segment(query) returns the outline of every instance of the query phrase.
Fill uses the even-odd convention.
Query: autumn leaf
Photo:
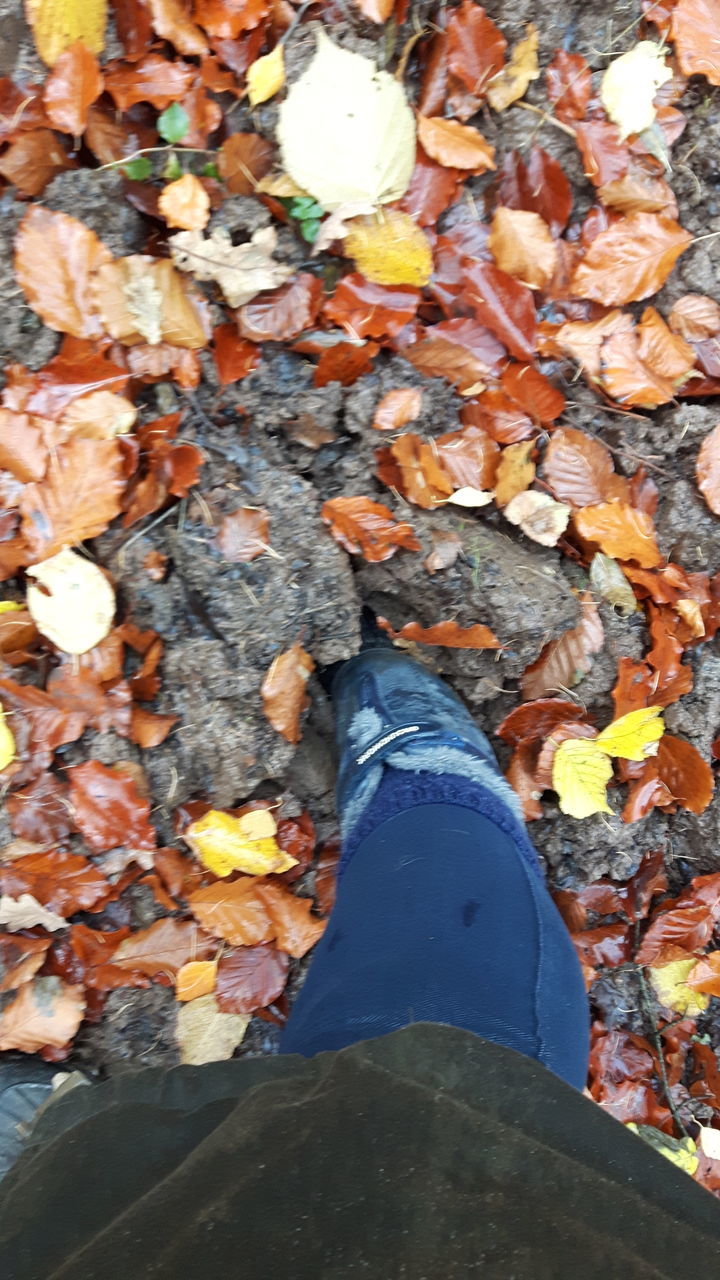
[[[422,392],[416,388],[405,387],[391,390],[384,395],[375,408],[372,426],[379,431],[393,431],[398,430],[419,417],[422,409],[423,399]]]
[[[235,195],[251,195],[255,193],[259,181],[269,173],[273,162],[273,149],[269,142],[258,134],[234,133],[224,140],[217,154],[218,170],[229,191]]]
[[[606,799],[606,787],[612,775],[611,759],[598,747],[596,739],[568,739],[560,744],[553,757],[552,776],[553,789],[557,792],[561,811],[569,816],[580,819],[602,812],[613,813]]]
[[[239,816],[212,809],[201,818],[190,824],[183,833],[183,838],[204,866],[216,876],[224,877],[238,871],[251,875],[281,874],[296,865],[297,860],[281,850],[276,841],[277,825],[270,810],[254,810]]]
[[[672,37],[681,70],[686,76],[703,75],[711,84],[720,85],[720,33],[716,6],[713,0],[679,0],[672,12]]]
[[[580,623],[543,647],[538,658],[526,668],[521,678],[523,697],[529,699],[541,698],[548,693],[573,687],[591,669],[593,656],[602,649],[604,642],[604,631],[599,615],[590,595],[586,594],[581,600],[582,617]]]
[[[668,323],[671,330],[689,343],[702,341],[720,333],[720,305],[706,295],[694,294],[686,294],[673,303],[668,316]]]
[[[63,52],[80,40],[92,54],[100,54],[104,48],[107,8],[107,0],[24,0],[27,20],[31,27],[37,52],[46,64],[54,66]]]
[[[297,641],[290,649],[276,657],[264,678],[261,689],[264,713],[274,729],[291,743],[299,743],[301,736],[300,717],[308,702],[305,686],[316,664]]]
[[[102,533],[120,512],[120,498],[125,482],[121,458],[116,440],[96,440],[76,438],[53,451],[43,482],[27,484],[19,501],[23,532],[29,552],[29,561],[47,560],[68,545],[77,544]]]
[[[29,584],[27,590],[28,609],[39,631],[54,642],[62,652],[76,654],[85,653],[105,638],[111,628],[116,606],[114,592],[108,580],[98,566],[68,548],[47,560],[27,567],[27,574],[40,585]]]
[[[74,163],[64,150],[56,134],[48,129],[38,129],[22,135],[8,147],[0,157],[0,174],[9,183],[15,186],[19,194],[25,197],[38,197],[59,173],[75,167]]]
[[[426,154],[443,166],[471,172],[476,174],[495,169],[495,150],[476,129],[442,117],[429,118],[420,116],[418,120],[418,137]]]
[[[420,551],[420,544],[416,538],[410,525],[405,522],[395,522],[391,512],[388,508],[365,497],[340,497],[326,501],[322,508],[321,515],[336,540],[351,553],[360,554],[368,561],[377,563],[391,558],[400,547],[413,551]]]
[[[553,236],[559,236],[567,225],[573,206],[573,195],[571,186],[560,164],[543,149],[533,145],[525,158],[517,149],[506,155],[500,175],[498,191],[498,203],[507,208],[537,213],[547,224]]]
[[[631,760],[641,761],[656,753],[658,749],[656,745],[664,732],[664,723],[660,716],[661,706],[654,706],[627,713],[612,723],[600,733],[595,743],[610,756]]]
[[[403,355],[415,368],[431,377],[442,377],[457,386],[461,393],[467,394],[484,387],[486,380],[498,367],[505,350],[487,329],[472,319],[454,318],[426,328],[425,337],[403,350]]]
[[[197,300],[170,261],[150,258],[142,255],[132,255],[101,266],[95,273],[91,286],[92,296],[108,333],[123,344],[132,346],[144,341],[152,345],[171,340],[176,347],[195,349],[205,347],[209,337]],[[171,244],[183,236],[203,240],[202,233],[185,231],[170,238]]]
[[[16,746],[14,737],[8,724],[4,710],[0,707],[0,771],[5,770],[10,763],[15,759],[16,751]]]
[[[638,610],[638,603],[630,583],[618,562],[598,551],[593,557],[590,566],[590,583],[601,598],[607,601],[625,618]]]
[[[466,120],[476,112],[486,95],[489,82],[502,70],[507,41],[482,7],[470,0],[462,0],[461,5],[450,14],[447,25],[447,41],[448,69],[457,85],[452,85],[451,101],[455,114]]]
[[[408,214],[395,210],[387,210],[373,217],[357,218],[347,223],[347,234],[344,241],[344,251],[353,259],[357,268],[368,280],[385,285],[403,284],[422,287],[428,283],[433,269],[432,253],[429,241],[421,229]]]
[[[692,957],[692,963],[685,979],[688,987],[694,991],[712,995],[720,995],[720,950],[715,950],[699,958],[696,956]]]
[[[393,638],[413,642],[450,648],[477,649],[498,649],[502,647],[499,641],[490,628],[483,624],[474,624],[466,628],[451,620],[440,622],[424,628],[418,622],[410,622],[403,625],[399,631],[394,631],[386,619],[378,618],[379,623],[386,629]]]
[[[205,189],[194,174],[186,173],[181,178],[166,185],[160,194],[158,201],[158,210],[169,226],[191,231],[201,231],[206,225],[210,216],[210,199]]]
[[[218,949],[215,941],[192,920],[177,920],[169,917],[156,921],[148,927],[137,931],[120,943],[112,956],[112,964],[126,970],[136,971],[152,978],[162,976],[175,980],[183,967],[191,961],[207,960]]]
[[[270,53],[255,60],[247,70],[247,92],[251,107],[257,106],[273,97],[282,87],[285,82],[284,49],[282,44],[278,43]]]
[[[213,354],[219,380],[222,386],[228,386],[246,376],[261,364],[262,354],[257,345],[239,336],[236,326],[232,324],[224,324],[216,327],[213,332]]]
[[[537,56],[538,42],[538,31],[534,23],[527,23],[525,37],[517,43],[512,52],[510,62],[489,83],[487,93],[488,101],[493,110],[501,112],[514,102],[523,97],[530,83],[539,77],[540,73]]]
[[[709,1005],[709,995],[700,993],[697,987],[689,987],[688,978],[697,965],[697,957],[688,955],[687,959],[681,959],[656,967],[649,967],[648,974],[657,999],[664,1008],[683,1017],[698,1017]]]
[[[20,224],[15,240],[15,270],[17,279],[29,304],[49,327],[79,337],[97,337],[102,333],[102,327],[90,289],[90,279],[100,267],[112,261],[110,252],[92,231],[81,222],[63,213],[31,205]]]
[[[529,364],[518,364],[511,362],[502,370],[501,383],[503,390],[535,420],[544,425],[552,424],[561,414],[565,407],[565,396],[544,374]]]
[[[451,531],[433,530],[431,534],[433,548],[424,561],[424,566],[431,575],[439,571],[452,566],[458,558],[463,546],[462,539],[455,533]]]
[[[467,259],[464,264],[464,286],[462,296],[472,309],[478,321],[489,329],[507,348],[510,353],[520,360],[532,360],[535,352],[536,342],[536,312],[532,290],[492,263]]]
[[[102,94],[104,83],[96,57],[82,42],[78,41],[61,54],[45,84],[43,92],[43,100],[48,117],[54,128],[79,138],[84,132],[87,122],[89,106]]]
[[[663,561],[656,543],[653,522],[650,516],[624,502],[605,502],[575,511],[573,521],[578,533],[587,540],[597,544],[606,555],[622,561],[634,560],[643,568],[653,568]]]
[[[96,760],[88,760],[69,769],[70,789],[70,801],[76,825],[91,850],[96,853],[120,846],[142,849],[154,849],[157,843],[154,828],[149,824],[150,801],[139,792],[134,776],[115,767],[108,767]]]
[[[498,267],[531,288],[543,289],[554,276],[557,262],[557,247],[548,226],[538,213],[501,207],[495,210],[488,246]]]
[[[543,458],[543,476],[554,496],[560,501],[569,503],[575,509],[627,497],[627,482],[615,474],[612,456],[602,442],[576,429],[562,427],[553,433]]]
[[[0,895],[0,926],[11,932],[30,929],[39,926],[49,931],[62,930],[68,928],[68,921],[63,917],[43,906],[30,893],[22,893],[16,898],[4,894]]]
[[[177,971],[176,980],[176,998],[180,1003],[193,1000],[213,992],[216,986],[218,965],[216,960],[199,960],[185,962]]]
[[[571,514],[571,507],[557,502],[547,494],[532,490],[517,493],[504,507],[504,515],[512,523],[519,526],[525,534],[534,541],[547,546],[555,546],[566,528]]]
[[[311,915],[312,900],[296,897],[280,884],[262,878],[242,877],[228,884],[216,884],[197,890],[187,899],[191,910],[204,929],[236,946],[251,946],[276,940],[279,948],[298,959],[314,946],[324,931],[327,922]]]
[[[524,741],[533,741],[546,739],[561,723],[585,719],[585,710],[577,704],[560,698],[542,698],[531,702],[522,703],[506,716],[495,731],[498,736],[515,747]]]
[[[698,486],[709,508],[715,515],[720,515],[720,425],[717,425],[703,440],[696,462],[696,475]]]
[[[243,337],[255,343],[287,341],[298,337],[305,330],[311,327],[317,315],[322,299],[322,286],[320,280],[308,272],[300,272],[290,282],[272,290],[263,292],[239,308],[236,314],[238,330]]]
[[[678,258],[690,244],[692,237],[673,219],[661,214],[638,212],[619,219],[610,227],[596,236],[573,275],[570,286],[574,297],[588,298],[612,306],[642,299],[658,291],[666,281]]]
[[[181,1005],[178,1015],[177,1037],[182,1065],[199,1066],[231,1058],[244,1037],[250,1021],[249,1017],[221,1012],[213,994],[207,994]]]
[[[599,379],[601,368],[601,352],[605,339],[614,334],[626,334],[633,330],[633,318],[628,313],[618,310],[613,310],[597,320],[589,321],[568,321],[560,327],[555,335],[555,343],[575,359],[586,376],[592,379]]]
[[[277,243],[277,235],[273,227],[262,228],[254,232],[249,242],[234,247],[230,236],[225,229],[218,227],[206,238],[198,231],[182,231],[170,237],[169,242],[175,265],[181,270],[190,273],[199,281],[215,281],[222,290],[226,300],[231,307],[237,307],[249,301],[264,290],[273,289],[287,280],[293,273],[292,268],[275,261],[272,256]]]
[[[325,314],[354,338],[396,336],[415,317],[421,296],[419,290],[406,286],[383,286],[367,281],[358,273],[351,273],[339,281],[334,293],[325,305]]]
[[[217,532],[215,542],[224,560],[233,563],[249,563],[268,550],[269,538],[269,517],[265,508],[256,508],[242,507],[223,518]]]
[[[64,983],[58,976],[37,977],[24,984],[10,1003],[6,1004],[0,1016],[0,1051],[17,1050],[26,1053],[35,1053],[49,1047],[62,1049],[72,1040],[80,1025],[85,1011],[85,999],[82,986]]]
[[[714,776],[710,766],[693,745],[672,735],[666,734],[659,743],[655,761],[659,778],[675,801],[688,810],[698,815],[704,812],[712,800],[714,792]]]
[[[663,47],[651,41],[642,40],[630,50],[611,61],[603,74],[600,91],[601,101],[610,119],[618,126],[622,140],[633,134],[640,133],[652,126],[656,116],[655,99],[658,89],[672,77],[672,71],[665,61],[666,52]]]
[[[566,123],[584,120],[591,94],[591,73],[586,59],[580,54],[558,49],[546,70],[547,93],[549,101],[553,104],[557,118]]]
[[[261,944],[257,946],[246,946],[224,953],[218,965],[216,996],[218,1007],[224,1012],[240,1014],[251,1014],[274,1003],[282,993],[287,981],[289,965],[288,955],[269,944]]]
[[[644,408],[655,408],[672,400],[677,390],[669,377],[656,373],[642,358],[638,331],[613,335],[602,343],[600,381],[609,396],[621,404]]]
[[[534,441],[526,441],[507,446],[502,452],[496,477],[495,498],[498,507],[505,507],[514,498],[528,489],[535,477],[535,463],[530,459],[535,447]]]

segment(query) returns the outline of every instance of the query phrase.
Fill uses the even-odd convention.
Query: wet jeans
[[[511,838],[485,816],[457,804],[423,802],[385,820],[359,844],[344,871],[327,929],[316,949],[306,980],[281,1039],[281,1052],[309,1056],[381,1035],[415,1022],[437,1022],[463,1028],[537,1060],[577,1089],[584,1087],[588,1064],[589,1009],[581,970],[568,932],[540,876],[531,868]]]

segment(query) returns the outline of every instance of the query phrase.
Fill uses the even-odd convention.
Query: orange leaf
[[[65,984],[59,977],[40,977],[23,985],[13,1000],[7,1004],[0,1015],[0,1050],[5,1051],[14,1049],[26,1053],[35,1053],[47,1047],[61,1049],[72,1040],[80,1025],[85,1011],[85,999],[82,985]]]
[[[309,654],[296,642],[289,650],[275,658],[263,681],[261,692],[265,715],[275,730],[292,743],[299,743],[301,736],[300,717],[307,704],[306,685],[315,665]]]
[[[665,179],[653,177],[642,170],[625,174],[600,186],[597,194],[603,205],[622,214],[628,214],[636,212],[650,212],[663,213],[670,217],[677,217],[678,209],[674,194]]]
[[[113,99],[118,110],[125,112],[138,103],[149,102],[160,112],[182,97],[190,90],[198,69],[177,59],[171,61],[156,54],[149,54],[134,63],[120,62],[105,72],[105,88]]]
[[[328,923],[311,915],[312,900],[295,897],[283,886],[262,877],[241,877],[233,882],[215,884],[197,891],[188,898],[189,907],[204,929],[236,946],[253,946],[276,939],[278,948],[299,959],[316,944]]]
[[[672,13],[671,39],[675,42],[675,48],[681,70],[688,76],[697,74],[705,76],[711,84],[720,85],[720,28],[716,0],[679,0]]]
[[[463,266],[464,288],[460,298],[467,301],[479,322],[487,327],[507,348],[510,353],[520,360],[532,360],[536,345],[536,311],[532,292],[528,287],[490,262],[466,259]]]
[[[612,306],[642,299],[658,291],[666,281],[678,258],[690,244],[693,237],[674,220],[661,214],[639,212],[620,219],[595,237],[572,278],[571,289],[574,296],[591,299]]]
[[[107,330],[115,339],[130,347],[147,341],[152,346],[164,339],[177,347],[192,349],[204,348],[208,339],[199,297],[168,259],[156,259],[142,255],[133,255],[102,264],[92,280],[92,295]]]
[[[432,509],[447,499],[455,487],[441,466],[432,446],[414,433],[407,433],[400,436],[388,447],[378,451],[378,477],[390,487],[395,488],[409,500],[426,509]]]
[[[720,424],[705,437],[701,446],[696,463],[696,476],[699,488],[708,506],[716,515],[720,515]]]
[[[702,341],[720,333],[720,305],[706,295],[686,294],[673,304],[668,317],[670,329],[688,342]]]
[[[700,958],[685,979],[686,984],[693,990],[713,995],[720,995],[720,950],[715,950]]]
[[[677,385],[681,384],[695,364],[695,351],[685,339],[671,330],[654,307],[646,307],[642,314],[641,320],[636,330],[639,354],[642,360],[657,374]],[[720,308],[717,309],[720,322]]]
[[[194,921],[163,918],[146,928],[138,931],[122,941],[112,957],[112,964],[127,970],[133,970],[151,977],[163,975],[174,980],[189,962],[206,959],[213,955],[217,948],[215,942]]]
[[[431,377],[442,377],[457,386],[461,393],[467,393],[475,388],[482,389],[488,376],[497,369],[505,349],[485,327],[470,319],[454,318],[426,328],[425,338],[404,349],[402,354],[415,368]]]
[[[557,263],[557,247],[546,222],[537,212],[501,207],[496,210],[487,244],[499,268],[531,288],[543,289],[553,277]]]
[[[23,531],[31,556],[29,563],[48,558],[64,547],[73,545],[99,535],[120,512],[120,498],[125,485],[125,474],[117,440],[98,440],[83,438],[74,438],[52,451],[45,480],[27,485],[20,499],[19,508],[23,518]]]
[[[527,700],[542,698],[547,694],[570,688],[591,669],[593,656],[602,649],[604,642],[604,630],[597,610],[589,594],[585,594],[581,599],[582,617],[579,624],[565,632],[557,639],[545,645],[537,659],[525,669],[521,678],[522,695]]]
[[[144,749],[148,749],[157,746],[165,740],[178,719],[176,715],[155,713],[134,704],[131,709],[131,716],[129,738]]]
[[[552,434],[543,459],[543,476],[551,491],[558,500],[577,508],[627,497],[627,483],[625,479],[616,475],[611,455],[601,442],[574,428],[560,428]]]
[[[273,149],[270,143],[257,134],[236,133],[231,135],[225,140],[217,154],[218,170],[229,191],[235,195],[253,195],[258,181],[271,170],[273,162]]]
[[[168,226],[190,230],[201,230],[206,226],[210,216],[210,199],[207,192],[197,177],[188,173],[164,187],[158,199],[158,209]]]
[[[0,175],[13,185],[21,195],[34,197],[40,195],[56,175],[75,166],[75,162],[67,155],[55,134],[50,129],[38,129],[22,135],[8,147],[0,159]]]
[[[225,560],[232,563],[248,563],[267,551],[269,539],[269,513],[263,508],[242,507],[224,517],[219,527],[215,542],[218,549]]]
[[[605,502],[586,507],[574,513],[574,524],[580,536],[598,545],[606,555],[619,560],[634,560],[643,568],[653,568],[663,561],[656,543],[653,521],[650,516],[624,502]]]
[[[502,389],[535,420],[544,425],[552,423],[563,411],[566,403],[564,394],[548,380],[546,376],[529,364],[509,363],[504,369],[501,376]]]
[[[406,387],[392,390],[386,393],[377,404],[372,425],[374,429],[381,431],[396,431],[419,417],[422,407],[422,393],[419,389]]]
[[[526,490],[535,478],[535,463],[530,459],[535,446],[533,441],[515,443],[505,448],[502,452],[496,478],[495,501],[499,507],[503,507],[518,494]]]
[[[502,646],[490,628],[483,624],[475,624],[468,627],[463,627],[453,620],[444,621],[425,628],[416,622],[409,622],[398,631],[393,631],[386,619],[378,618],[379,622],[394,638],[429,645],[436,645],[440,647],[483,650],[488,649],[498,649]]]
[[[470,0],[462,0],[461,5],[450,13],[447,26],[447,53],[449,69],[456,84],[452,84],[451,103],[456,115],[465,120],[475,113],[485,96],[489,81],[503,69],[507,41],[482,7]]]
[[[340,497],[326,501],[322,508],[321,515],[336,540],[351,553],[360,554],[369,562],[381,562],[391,558],[400,547],[413,551],[421,549],[410,525],[405,522],[396,523],[389,509],[383,505],[363,496],[353,497]]]
[[[495,150],[476,129],[461,124],[457,121],[436,117],[430,118],[419,116],[417,126],[419,140],[427,154],[443,166],[478,173],[495,169]]]
[[[189,1001],[210,993],[215,990],[218,966],[215,960],[199,960],[185,962],[179,969],[176,976],[176,999],[181,1002]]]
[[[226,386],[244,378],[261,363],[262,353],[258,345],[239,336],[236,326],[228,323],[217,326],[213,332],[213,355],[221,385]]]
[[[655,372],[642,358],[639,331],[613,335],[605,340],[601,349],[601,369],[600,382],[611,397],[619,403],[644,408],[655,408],[672,400],[675,394],[675,386],[670,379]],[[694,351],[690,363],[694,364]]]
[[[89,228],[71,216],[32,204],[21,223],[15,241],[15,267],[17,279],[29,304],[49,327],[79,337],[98,337],[103,331],[90,289],[90,277],[101,267],[113,261],[108,249]]]
[[[43,98],[48,118],[56,129],[80,138],[87,123],[89,106],[103,93],[104,82],[97,59],[84,45],[81,41],[77,41],[58,58],[44,87]]]
[[[714,787],[714,776],[710,767],[691,743],[665,733],[658,745],[658,751],[653,760],[659,777],[677,803],[694,814],[703,814],[712,799]]]
[[[601,349],[605,339],[614,334],[624,334],[633,330],[633,317],[627,313],[616,309],[594,321],[568,321],[560,327],[555,335],[555,343],[575,359],[584,373],[591,379],[598,379],[601,371]]]
[[[389,18],[393,12],[395,0],[354,0],[354,2],[365,18],[374,23],[379,24],[385,23]]]
[[[314,323],[322,298],[322,282],[308,272],[301,272],[289,282],[275,289],[263,292],[249,302],[242,305],[236,313],[238,330],[243,337],[255,343],[287,341],[296,338]]]
[[[207,41],[201,31],[189,18],[186,11],[179,0],[145,0],[151,16],[153,28],[158,35],[171,42],[178,52],[191,56],[202,56],[209,52]]]
[[[313,380],[315,387],[320,388],[336,381],[343,386],[351,385],[360,377],[372,370],[372,362],[379,349],[376,343],[368,342],[360,346],[350,343],[339,343],[326,349],[321,356],[315,369]]]

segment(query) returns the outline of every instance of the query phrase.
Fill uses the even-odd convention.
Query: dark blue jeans
[[[354,851],[338,885],[337,901],[281,1040],[281,1052],[309,1056],[382,1035],[414,1022],[429,1021],[463,1028],[536,1059],[579,1090],[585,1085],[589,1046],[589,1009],[581,970],[568,932],[540,876],[531,868],[511,838],[485,816],[455,803],[418,804],[382,822]]]

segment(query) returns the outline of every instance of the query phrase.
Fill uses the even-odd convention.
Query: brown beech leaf
[[[501,648],[501,644],[490,628],[483,624],[474,624],[468,627],[463,627],[453,620],[443,621],[425,628],[416,622],[405,623],[398,631],[394,631],[386,619],[378,617],[378,622],[393,638],[428,645],[436,645],[441,647],[484,650]]]
[[[227,386],[244,378],[261,364],[262,353],[257,345],[239,336],[235,325],[227,323],[217,326],[213,332],[213,353],[219,380],[222,386]]]
[[[511,362],[502,370],[501,385],[504,391],[534,419],[544,425],[550,425],[564,410],[566,401],[563,393],[549,381],[545,375],[529,364],[518,364]]]
[[[269,341],[285,341],[297,338],[304,330],[310,328],[316,317],[322,299],[322,282],[316,277],[307,272],[301,272],[289,283],[269,292],[261,293],[251,301],[240,307],[236,314],[239,333],[245,338],[257,343]]]
[[[675,395],[675,386],[669,378],[655,372],[641,355],[640,337],[638,331],[616,334],[604,340],[601,349],[600,382],[610,397],[619,403],[642,408],[655,408],[672,400]]]
[[[636,212],[650,212],[663,213],[672,218],[676,218],[678,213],[677,203],[672,189],[664,179],[654,177],[642,171],[631,171],[599,187],[597,194],[603,205],[622,214],[628,214]]]
[[[242,507],[224,517],[219,527],[215,540],[216,545],[224,560],[233,563],[248,563],[267,551],[269,540],[269,514],[264,508],[256,508]]]
[[[339,280],[333,295],[325,304],[324,313],[353,339],[391,337],[395,336],[415,317],[421,296],[420,291],[410,286],[386,286],[367,281],[358,273],[352,273]]]
[[[507,445],[537,437],[538,427],[503,390],[493,388],[486,391],[463,407],[460,416],[463,423],[480,427],[494,440],[503,445]]]
[[[644,965],[656,965],[686,958],[693,952],[698,952],[704,949],[711,938],[720,913],[720,877],[716,874],[696,877],[674,902],[671,908],[657,914],[647,930],[635,957],[636,963]]]
[[[712,800],[714,789],[714,776],[711,767],[691,743],[666,733],[658,744],[658,751],[653,760],[660,780],[665,786],[673,799],[682,807],[697,815],[703,813]]]
[[[535,701],[523,703],[517,707],[506,716],[495,731],[497,736],[515,747],[524,741],[540,741],[548,737],[559,724],[583,720],[587,714],[584,708],[567,700],[556,698],[541,698]]]
[[[557,639],[545,645],[537,659],[525,669],[521,678],[523,697],[527,700],[535,700],[551,693],[573,687],[591,668],[594,655],[600,651],[604,644],[604,631],[599,615],[590,595],[586,593],[581,599],[582,616],[579,624],[565,632]]]
[[[421,412],[423,399],[421,389],[405,387],[391,390],[384,395],[375,408],[372,426],[379,431],[395,431],[400,429],[418,418]]]
[[[15,836],[43,844],[51,845],[63,840],[72,829],[67,798],[67,787],[53,774],[46,771],[20,789],[8,795],[6,803],[11,829]]]
[[[461,5],[450,14],[447,25],[447,49],[448,65],[453,81],[458,82],[451,90],[451,103],[456,115],[465,120],[475,113],[485,97],[490,80],[503,69],[507,41],[482,7],[470,0],[462,0]]]
[[[75,823],[92,852],[103,852],[120,846],[149,850],[155,848],[157,842],[155,830],[149,823],[150,801],[138,791],[136,781],[131,775],[116,768],[107,767],[97,760],[89,760],[68,770],[70,782],[70,803]]]
[[[627,481],[615,474],[612,456],[601,442],[574,428],[559,428],[551,437],[543,458],[543,476],[551,491],[558,500],[579,508],[612,500],[623,500],[627,498]]]
[[[171,61],[151,52],[134,63],[117,62],[105,68],[105,87],[119,111],[125,112],[138,103],[149,101],[158,111],[162,111],[181,98],[190,90],[196,75],[196,67],[176,59]]]
[[[63,213],[31,204],[20,225],[15,240],[15,269],[17,279],[29,304],[49,327],[79,337],[97,337],[102,333],[102,327],[90,289],[90,278],[100,267],[113,261],[110,252],[92,231],[81,222]]]
[[[47,1048],[62,1049],[73,1039],[82,1021],[85,1010],[85,999],[82,985],[71,985],[63,982],[58,976],[37,977],[23,985],[13,1000],[7,1004],[0,1015],[0,1051],[17,1050],[26,1053],[34,1053]]]
[[[23,531],[29,550],[29,563],[46,559],[63,549],[101,534],[120,511],[120,496],[125,484],[121,457],[117,440],[101,440],[74,438],[51,453],[46,476],[42,481],[26,485],[19,504]]]
[[[472,309],[478,321],[492,332],[517,359],[529,361],[533,359],[536,346],[536,311],[532,290],[492,263],[466,258],[463,263],[464,289],[460,296]]]
[[[35,938],[15,936],[11,933],[0,933],[0,993],[16,990],[32,978],[42,965],[51,942],[51,938]]]
[[[720,515],[720,423],[703,440],[696,462],[696,475],[698,486],[708,506],[716,515]]]
[[[66,153],[56,135],[49,129],[39,129],[23,134],[12,143],[0,158],[0,175],[13,185],[23,197],[38,197],[57,174],[74,167],[75,163]]]
[[[8,862],[0,870],[0,892],[16,899],[28,893],[43,906],[65,917],[82,910],[91,910],[109,896],[111,886],[97,868],[86,857],[57,850],[44,853],[31,853]]]
[[[162,714],[152,712],[135,704],[131,709],[131,718],[129,736],[131,740],[144,749],[148,749],[157,746],[165,740],[173,727],[178,721],[178,717],[171,714]]]
[[[417,125],[419,140],[426,154],[443,166],[478,174],[495,168],[495,150],[478,130],[458,122],[440,117],[427,118],[420,116]]]
[[[221,882],[199,890],[190,895],[188,903],[193,914],[202,926],[216,937],[222,938],[234,946],[252,946],[276,940],[278,948],[296,958],[300,958],[316,944],[328,923],[311,915],[312,900],[295,897],[285,886],[267,878],[243,876],[231,883]]]
[[[434,439],[430,445],[438,464],[449,479],[454,490],[467,488],[483,491],[492,489],[495,482],[500,453],[497,444],[480,426],[468,425],[461,430],[447,433]]]
[[[692,236],[674,220],[661,214],[638,212],[622,218],[596,236],[573,275],[571,289],[574,296],[586,298],[612,306],[642,299],[658,291],[666,281],[676,261],[692,241]]]
[[[559,236],[566,226],[572,210],[573,199],[570,184],[559,163],[540,147],[532,146],[526,160],[517,150],[508,153],[503,163],[498,188],[498,201],[500,205],[515,210],[523,210],[537,213],[549,227],[552,235]]]
[[[314,387],[320,388],[337,381],[343,386],[352,385],[358,378],[371,371],[373,360],[380,349],[376,343],[368,342],[360,345],[353,343],[339,343],[326,349],[320,357],[313,376]]]
[[[529,488],[535,477],[535,463],[530,459],[535,447],[534,441],[526,441],[507,446],[502,452],[495,481],[495,501],[500,508],[504,507],[515,497]]]
[[[555,344],[575,359],[586,376],[592,379],[599,379],[601,368],[601,351],[604,340],[614,334],[627,334],[633,330],[633,319],[630,314],[616,309],[597,320],[589,321],[568,321],[560,327],[555,335]]]
[[[644,512],[636,509],[624,502],[605,502],[575,511],[573,518],[575,527],[580,535],[587,540],[597,544],[606,555],[621,561],[634,560],[643,568],[653,568],[663,561],[657,546],[652,518]]]
[[[407,190],[398,205],[400,209],[409,214],[420,227],[434,226],[440,215],[456,201],[464,175],[459,169],[445,167],[431,159],[418,142],[415,167]]]
[[[351,553],[360,554],[369,562],[381,562],[391,558],[400,547],[417,552],[421,547],[410,525],[405,522],[396,522],[387,507],[364,496],[353,497],[340,497],[326,501],[321,510],[322,519],[329,527],[334,538]]]
[[[558,49],[546,70],[547,96],[554,107],[556,116],[565,123],[584,120],[591,93],[591,73],[587,61],[582,55]]]
[[[457,559],[463,547],[462,540],[459,535],[451,531],[433,530],[431,536],[433,548],[424,561],[424,566],[431,575],[453,565]]]
[[[200,29],[190,20],[186,11],[178,0],[146,0],[155,32],[164,39],[170,41],[178,52],[191,56],[201,56],[209,52],[208,43]]]
[[[697,294],[685,294],[673,304],[668,315],[668,322],[670,329],[688,342],[699,342],[717,335],[720,331],[720,305],[708,296]]]
[[[102,265],[96,270],[91,287],[92,296],[107,331],[119,342],[131,346],[145,342],[155,346],[165,340],[180,348],[198,349],[206,346],[209,336],[199,304],[200,300],[169,260],[134,254]],[[187,236],[203,236],[198,232],[180,232],[172,237],[173,242]]]
[[[396,489],[410,501],[426,509],[431,509],[446,501],[456,487],[441,466],[433,445],[414,433],[405,433],[397,438],[389,447],[378,451],[378,477],[390,487]]]
[[[297,641],[290,649],[276,657],[264,678],[261,689],[264,712],[272,727],[289,742],[298,743],[301,737],[300,717],[308,703],[306,685],[315,665],[310,656]]]
[[[250,1014],[273,1003],[283,991],[287,981],[289,962],[288,955],[265,943],[255,946],[246,946],[224,953],[218,965],[215,993],[219,1009],[227,1013]]]
[[[157,202],[157,210],[169,228],[180,228],[186,230],[201,230],[207,225],[210,215],[210,198],[204,186],[194,174],[186,173],[182,177],[167,184],[160,193]]]
[[[217,952],[217,944],[193,921],[164,918],[126,938],[113,953],[111,960],[113,966],[141,973],[150,977],[165,976],[174,981],[180,968],[189,961],[208,959]]]
[[[686,76],[703,75],[711,84],[720,85],[720,33],[717,10],[714,0],[679,0],[672,12],[672,31],[671,38],[674,42],[680,68]]]
[[[571,512],[571,508],[565,504],[557,502],[547,494],[532,490],[519,492],[506,503],[503,514],[513,524],[517,525],[532,540],[546,546],[555,546],[567,527]]]
[[[682,383],[695,364],[695,352],[692,346],[679,334],[674,333],[654,307],[646,307],[643,312],[641,319],[636,329],[640,357],[656,374],[668,379],[676,386]],[[720,307],[717,314],[720,318]]]
[[[500,206],[494,214],[488,246],[498,267],[531,288],[543,289],[553,277],[557,263],[557,247],[546,222],[538,213]]]
[[[628,144],[622,141],[618,126],[602,117],[579,122],[574,126],[576,142],[582,158],[585,176],[599,189],[622,178],[628,170],[630,159]]]
[[[44,87],[43,98],[48,117],[55,129],[80,137],[83,133],[87,122],[89,106],[102,94],[104,83],[96,56],[79,41],[66,50],[56,61]]]
[[[474,320],[463,318],[455,318],[426,328],[426,338],[404,349],[402,354],[421,372],[434,377],[443,377],[456,386],[463,394],[478,386],[482,389],[488,376],[497,370],[505,349],[489,331]]]

